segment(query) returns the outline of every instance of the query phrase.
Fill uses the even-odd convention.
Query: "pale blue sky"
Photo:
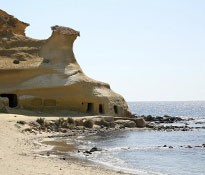
[[[99,1],[93,0],[37,0],[33,1],[23,0],[0,0],[0,8],[20,19],[30,24],[26,32],[27,36],[39,39],[43,39],[48,38],[51,34],[50,26],[55,25],[61,25],[70,27],[81,32],[74,45],[74,51],[78,62],[86,74],[95,79],[109,83],[114,91],[124,96],[127,101],[188,100],[205,100],[205,0],[103,0]]]

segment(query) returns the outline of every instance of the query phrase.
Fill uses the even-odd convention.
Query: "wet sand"
[[[30,121],[35,121],[38,117],[30,115],[29,117],[24,115],[8,114],[0,114],[0,174],[11,175],[43,175],[55,175],[59,174],[64,175],[98,175],[96,174],[102,175],[123,174],[125,173],[109,170],[96,165],[85,165],[68,158],[65,160],[58,157],[45,155],[41,155],[42,152],[47,152],[53,148],[55,142],[48,140],[48,145],[40,143],[46,140],[45,137],[53,135],[50,133],[43,133],[39,134],[23,133],[21,131],[26,126],[19,127],[16,123],[17,121],[22,120],[27,122]],[[65,148],[62,146],[63,151],[70,151],[76,148],[71,146]],[[48,119],[57,119],[57,117],[52,117]]]

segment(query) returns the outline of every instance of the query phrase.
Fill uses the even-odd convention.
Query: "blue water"
[[[101,135],[93,136],[89,138],[86,138],[84,146],[91,147],[95,145],[102,148],[103,152],[96,152],[85,158],[104,165],[110,168],[140,175],[205,175],[205,148],[194,147],[205,143],[205,129],[197,129],[197,130],[182,132],[184,131],[175,131],[171,132],[161,131],[150,131],[146,130],[136,131],[124,131]],[[141,115],[165,115],[189,117],[197,118],[191,122],[201,121],[205,122],[205,102],[131,102],[129,105],[132,112]],[[188,145],[194,146],[192,148],[184,148]],[[165,147],[162,145],[173,146],[173,148]],[[205,126],[205,124],[201,125]]]
[[[201,117],[205,118],[205,101],[187,101],[165,102],[161,101],[159,102],[155,101],[157,102],[128,102],[129,107],[132,113],[134,113],[140,115],[148,115],[161,116],[166,115],[175,116],[194,117]]]

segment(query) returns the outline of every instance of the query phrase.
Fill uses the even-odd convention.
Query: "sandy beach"
[[[66,174],[75,175],[92,175],[100,174],[98,175],[107,174],[124,174],[122,173],[104,169],[104,168],[97,166],[89,166],[83,165],[76,163],[71,160],[62,160],[58,158],[49,157],[45,157],[39,156],[38,152],[48,149],[50,149],[49,146],[40,144],[39,141],[51,134],[46,133],[38,134],[33,134],[25,132],[23,133],[21,132],[22,128],[17,127],[16,122],[20,120],[27,121],[34,121],[38,118],[34,116],[28,116],[17,114],[19,115],[13,114],[0,114],[0,174],[3,175],[55,175],[68,175]]]

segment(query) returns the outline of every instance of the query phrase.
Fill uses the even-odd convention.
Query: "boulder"
[[[110,116],[101,116],[101,119],[102,117],[105,121],[109,122],[113,122],[114,121],[114,117]]]
[[[95,129],[100,129],[101,127],[101,126],[94,124],[93,127]]]
[[[94,124],[101,126],[109,127],[110,125],[109,121],[108,123],[104,118],[93,118],[92,120]]]
[[[86,128],[83,126],[77,126],[76,129],[79,130],[84,130]]]
[[[82,153],[87,154],[91,154],[93,153],[87,150]]]
[[[75,125],[78,126],[83,126],[83,119],[75,119]]]
[[[108,123],[110,124],[110,128],[115,128],[115,123],[113,122]]]
[[[92,120],[94,124],[99,125],[101,125],[103,120],[102,118],[93,118]]]
[[[144,119],[147,121],[155,121],[155,118],[151,115],[147,115],[149,116],[144,116]]]
[[[147,128],[152,128],[156,127],[156,124],[152,122],[148,123],[146,125]]]
[[[38,122],[34,121],[31,121],[29,124],[29,126],[31,126],[35,128],[40,128],[41,126]]]
[[[91,147],[90,152],[101,151],[103,150],[101,148],[97,148],[96,146],[92,148]]]
[[[87,128],[93,128],[93,121],[89,119],[85,120],[84,119],[83,126],[85,126]]]
[[[123,125],[122,126],[131,128],[136,127],[136,123],[134,121],[126,120],[116,120],[115,123],[119,125]]]
[[[128,120],[136,122],[136,118],[132,118],[124,117],[114,117],[114,121],[119,120]]]
[[[142,118],[136,118],[136,126],[139,127],[145,127],[146,125],[146,123],[144,119]]]

